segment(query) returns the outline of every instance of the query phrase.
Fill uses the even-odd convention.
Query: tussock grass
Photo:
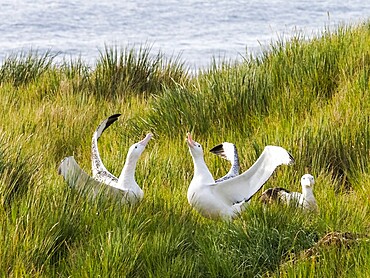
[[[370,138],[369,120],[370,34],[369,22],[357,26],[340,28],[309,40],[299,34],[289,41],[275,43],[258,57],[248,57],[241,63],[222,61],[191,75],[180,58],[166,58],[160,52],[153,55],[150,46],[120,48],[107,46],[101,53],[94,66],[89,66],[80,59],[55,64],[50,52],[43,55],[33,51],[8,57],[0,67],[0,118],[1,122],[0,143],[0,275],[10,277],[241,277],[365,277],[370,267],[369,242],[365,240],[348,248],[318,247],[316,257],[292,259],[313,246],[322,237],[331,231],[370,234],[369,172]],[[279,205],[264,207],[259,203],[257,194],[246,211],[232,223],[215,222],[201,217],[187,204],[186,193],[193,174],[193,165],[184,139],[187,130],[204,146],[206,163],[216,178],[225,174],[230,166],[227,162],[206,151],[224,141],[234,142],[238,147],[242,171],[251,166],[266,145],[280,145],[290,151],[296,160],[296,165],[280,167],[262,189],[278,185],[293,191],[301,191],[300,178],[306,172],[313,174],[316,181],[314,192],[321,210],[316,214],[308,214],[296,209]],[[115,175],[119,175],[129,146],[141,139],[149,131],[156,134],[138,162],[136,176],[145,193],[144,201],[136,206],[118,206],[112,198],[102,196],[93,201],[68,187],[56,171],[62,157],[73,155],[87,173],[91,172],[90,149],[91,135],[101,120],[114,113],[122,113],[120,119],[105,132],[98,142],[104,165]]]
[[[89,89],[99,96],[109,97],[113,98],[118,95],[130,97],[132,95],[147,95],[158,94],[163,88],[170,87],[174,87],[179,83],[186,82],[188,74],[184,64],[180,62],[180,58],[166,60],[164,56],[160,53],[156,55],[151,55],[149,46],[141,46],[138,50],[131,48],[118,49],[118,47],[110,47],[106,46],[97,62],[96,67],[91,76],[91,84]]]
[[[5,59],[0,69],[0,83],[2,84],[8,82],[12,83],[15,87],[23,85],[26,85],[31,82],[36,80],[46,71],[51,67],[55,55],[52,55],[50,51],[48,51],[41,55],[36,51],[31,50],[30,52],[22,52],[18,54],[14,54]]]
[[[39,181],[35,174],[35,169],[41,167],[40,162],[35,156],[26,156],[22,153],[22,149],[27,140],[21,137],[11,139],[4,133],[0,133],[0,197],[1,197],[0,201],[2,208],[7,209],[11,205],[13,200],[18,198],[23,195],[27,194],[28,190]]]

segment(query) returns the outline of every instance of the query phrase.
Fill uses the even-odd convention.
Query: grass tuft
[[[6,58],[3,62],[0,68],[0,85],[8,82],[12,84],[16,87],[29,84],[28,83],[36,81],[44,72],[51,68],[53,60],[56,55],[52,55],[50,51],[46,51],[45,53],[41,55],[36,51],[31,50],[30,52],[22,52],[18,54],[14,54]]]
[[[187,79],[188,71],[180,61],[179,57],[174,59],[165,60],[164,56],[160,53],[152,55],[150,46],[142,46],[137,50],[134,48],[129,48],[119,49],[117,46],[111,47],[106,46],[102,52],[91,77],[91,83],[90,88],[96,95],[110,98],[114,98],[119,95],[128,97],[138,95],[148,96],[154,94],[158,94],[163,88],[172,87],[178,83],[182,83]]]

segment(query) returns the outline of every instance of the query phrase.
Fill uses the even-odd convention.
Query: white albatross
[[[64,177],[64,178],[71,187],[75,187],[82,190],[87,193],[87,187],[92,190],[91,195],[96,196],[99,191],[105,190],[119,196],[122,203],[128,203],[133,204],[141,201],[144,195],[143,190],[140,188],[135,179],[135,171],[137,162],[149,141],[153,135],[149,133],[143,140],[134,144],[129,148],[124,166],[119,177],[117,178],[106,169],[101,159],[98,149],[98,140],[105,129],[115,122],[121,114],[114,114],[102,122],[95,131],[92,138],[92,152],[91,156],[92,162],[92,177],[82,170],[72,155],[63,159],[58,169],[58,173]]]
[[[215,180],[216,183],[232,178],[239,175],[240,168],[239,163],[238,153],[235,144],[227,142],[224,142],[212,148],[210,151],[211,152],[222,157],[223,158],[227,160],[231,163],[231,167],[227,174],[219,179]]]
[[[198,143],[192,140],[191,134],[188,132],[187,141],[188,147],[194,163],[194,175],[188,189],[187,196],[189,204],[203,216],[212,219],[220,219],[228,221],[236,217],[244,208],[240,203],[248,202],[252,197],[263,185],[273,173],[278,166],[284,164],[288,165],[293,163],[294,159],[286,150],[281,147],[275,146],[266,146],[263,152],[257,160],[248,170],[241,174],[232,178],[216,183],[206,164],[205,164],[202,146]]]
[[[298,206],[305,210],[314,211],[318,211],[318,206],[315,197],[313,193],[314,178],[311,174],[306,174],[301,177],[302,193],[296,192],[291,192],[284,188],[277,187],[268,189],[264,191],[260,197],[260,200],[264,203],[270,203],[276,201],[284,203],[288,205],[291,204]]]

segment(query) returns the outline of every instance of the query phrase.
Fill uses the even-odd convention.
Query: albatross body
[[[216,183],[204,160],[202,145],[192,140],[190,133],[188,133],[187,142],[194,165],[194,176],[189,186],[187,196],[189,204],[203,216],[213,219],[231,220],[239,214],[245,208],[241,204],[250,200],[253,195],[258,191],[269,178],[278,166],[284,164],[290,164],[294,162],[293,157],[283,148],[276,146],[266,146],[263,152],[257,160],[248,170],[241,174],[236,176]]]
[[[94,133],[92,139],[92,152],[91,156],[92,162],[92,178],[82,170],[73,157],[68,157],[63,160],[59,167],[58,171],[71,186],[81,186],[81,181],[91,184],[95,191],[103,185],[107,186],[107,190],[116,194],[122,195],[122,199],[123,203],[128,203],[133,204],[142,200],[144,193],[135,180],[135,171],[137,162],[139,158],[152,136],[152,134],[147,134],[143,140],[134,144],[129,148],[124,166],[120,175],[118,178],[109,172],[104,165],[101,159],[98,148],[98,141],[104,130],[117,120],[120,114],[115,114],[104,120],[98,127]]]
[[[268,189],[261,194],[260,200],[264,203],[270,203],[274,201],[278,201],[287,204],[293,204],[298,206],[305,210],[315,211],[319,210],[318,209],[317,203],[313,193],[314,178],[311,174],[306,174],[302,176],[301,181],[302,189],[302,193],[296,192],[291,192],[284,188],[272,188]]]

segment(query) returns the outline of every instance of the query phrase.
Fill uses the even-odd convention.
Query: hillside
[[[51,54],[34,51],[9,56],[0,66],[0,198],[0,275],[11,277],[232,277],[366,277],[370,270],[370,242],[366,235],[370,234],[370,174],[369,170],[370,142],[370,24],[366,22],[358,26],[342,27],[308,40],[299,34],[288,42],[277,42],[258,57],[246,57],[242,64],[229,61],[212,62],[209,68],[192,73],[180,57],[166,58],[160,53],[152,53],[149,45],[134,49],[107,46],[93,67],[77,59],[57,63]],[[216,178],[228,172],[228,163],[207,151],[224,140],[237,144],[243,171],[253,164],[266,145],[281,145],[295,157],[295,165],[280,167],[252,200],[250,207],[237,219],[231,223],[209,220],[198,215],[187,203],[186,194],[193,172],[193,164],[185,141],[186,131],[191,131],[195,140],[202,144],[205,151],[205,161]],[[109,198],[91,201],[71,190],[57,173],[57,168],[63,157],[73,155],[86,172],[91,173],[90,148],[91,137],[99,122],[114,113],[122,113],[120,119],[105,132],[98,143],[105,166],[117,176],[121,171],[128,148],[150,131],[155,135],[138,162],[136,176],[145,193],[143,202],[136,206],[118,206]],[[294,208],[278,205],[263,207],[257,200],[263,189],[278,186],[300,192],[300,177],[308,171],[315,177],[315,194],[320,210],[318,214],[308,214]],[[325,238],[330,232],[337,237],[333,241]]]

